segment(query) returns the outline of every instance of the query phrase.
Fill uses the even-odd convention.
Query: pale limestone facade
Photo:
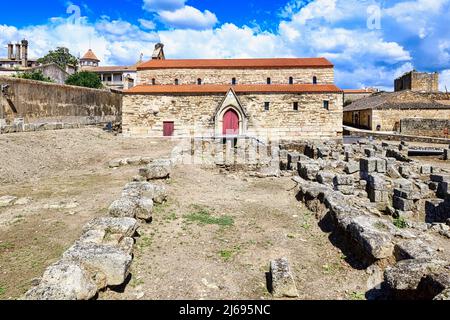
[[[137,77],[139,85],[151,85],[154,78],[156,85],[173,85],[178,78],[179,85],[196,85],[198,80],[201,79],[203,84],[232,84],[232,79],[236,78],[236,84],[266,84],[269,77],[272,84],[289,84],[289,78],[292,77],[294,84],[312,84],[315,76],[318,84],[334,84],[334,68],[309,68],[295,69],[291,68],[281,69],[272,69],[161,69],[144,70],[139,72]]]
[[[305,138],[314,139],[340,138],[342,134],[342,94],[329,93],[319,94],[305,94],[267,93],[265,94],[239,94],[238,98],[242,108],[238,113],[240,117],[240,133],[251,136],[263,136],[272,138],[301,139]],[[125,95],[123,99],[123,131],[125,135],[142,137],[149,136],[163,137],[163,122],[173,121],[175,126],[174,136],[200,135],[212,136],[221,134],[221,113],[228,107],[238,108],[237,104],[222,104],[226,95],[225,94],[185,94]],[[323,100],[329,101],[329,110],[324,109]],[[265,101],[270,103],[270,110],[265,112]],[[293,110],[294,102],[298,102],[298,111]]]

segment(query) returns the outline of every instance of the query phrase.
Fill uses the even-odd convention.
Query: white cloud
[[[90,46],[102,62],[103,65],[115,64],[119,65],[126,64],[133,64],[137,62],[141,53],[147,56],[151,56],[154,47],[154,43],[159,41],[158,33],[148,33],[141,30],[136,26],[121,20],[116,20],[110,21],[106,16],[93,24],[89,23],[84,17],[80,22],[75,24],[62,18],[54,18],[44,25],[30,26],[20,29],[14,27],[0,26],[0,32],[2,36],[0,39],[0,47],[5,47],[8,41],[16,42],[24,38],[28,39],[30,43],[29,54],[30,58],[36,58],[41,57],[49,51],[59,47],[68,47],[74,56],[83,55]]]
[[[162,22],[170,26],[175,28],[188,29],[207,29],[212,27],[217,24],[218,20],[215,14],[207,10],[203,12],[193,7],[189,6],[185,6],[181,8],[174,11],[163,11],[159,12],[159,17]]]
[[[439,90],[445,92],[450,92],[450,69],[448,69],[442,71],[439,76],[440,76]]]
[[[177,58],[237,58],[286,56],[290,56],[290,50],[284,44],[281,38],[271,33],[266,32],[256,33],[254,29],[246,26],[242,27],[238,27],[233,24],[227,23],[218,28],[207,30],[177,30],[163,31],[159,33],[162,42],[166,44],[165,50],[168,57]]]
[[[184,7],[186,0],[144,0],[144,2],[143,9],[148,11],[151,12],[157,12],[165,10],[173,11],[181,8]]]
[[[155,22],[149,20],[143,19],[138,19],[139,22],[142,28],[149,30],[152,30],[156,29],[156,25]]]

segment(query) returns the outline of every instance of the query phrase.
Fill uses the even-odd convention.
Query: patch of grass
[[[312,228],[312,224],[306,221],[304,221],[301,225],[301,226],[303,229],[308,231],[309,230]]]
[[[331,264],[326,264],[322,266],[323,272],[325,274],[332,274],[341,269],[341,265],[338,263],[333,263]]]
[[[164,217],[165,220],[170,221],[174,221],[178,219],[178,217],[175,212],[171,212],[170,214]]]
[[[136,277],[132,277],[131,281],[130,282],[130,286],[134,288],[135,288],[145,283],[144,282],[142,279]]]
[[[6,288],[1,285],[0,286],[0,296],[3,296],[6,292]]]
[[[137,244],[138,248],[142,250],[143,249],[151,246],[152,244],[153,239],[150,237],[146,236],[142,236],[138,241]]]
[[[352,300],[365,300],[365,294],[363,293],[357,292],[353,292],[349,294],[349,299]]]
[[[236,255],[241,249],[241,247],[240,246],[236,246],[232,249],[223,250],[219,251],[220,258],[221,257],[224,261],[228,261]]]
[[[405,219],[403,217],[399,217],[399,218],[394,219],[393,223],[397,228],[402,229],[406,228],[407,227],[407,223]]]
[[[4,243],[0,243],[0,251],[6,250],[14,248],[14,245],[12,243],[6,242]]]
[[[228,227],[234,225],[234,219],[229,216],[222,216],[218,217],[212,216],[211,212],[206,208],[198,206],[194,206],[195,211],[191,213],[184,216],[185,219],[190,222],[195,222],[201,225],[217,225],[223,227]]]

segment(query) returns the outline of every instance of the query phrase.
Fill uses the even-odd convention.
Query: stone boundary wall
[[[122,106],[122,95],[108,90],[100,90],[71,86],[0,76],[0,83],[2,87],[0,93],[0,123],[1,133],[70,128],[88,125],[105,124],[110,122],[115,123],[121,122]]]
[[[448,138],[448,131],[450,128],[450,118],[446,119],[425,119],[411,118],[401,120],[401,134],[433,137],[444,138]],[[445,134],[445,129],[447,129],[447,134]]]
[[[439,138],[435,137],[425,137],[409,135],[391,134],[379,132],[353,131],[344,130],[344,136],[359,137],[372,137],[376,139],[380,139],[390,141],[397,141],[420,142],[431,143],[442,144],[450,144],[450,139]]]

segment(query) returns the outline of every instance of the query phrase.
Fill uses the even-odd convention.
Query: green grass
[[[394,219],[393,223],[397,228],[402,229],[406,228],[407,227],[407,223],[405,219],[403,217],[399,217],[399,218]]]
[[[356,292],[351,292],[349,296],[350,300],[365,300],[365,295],[364,293]]]
[[[6,242],[4,243],[0,243],[0,251],[6,250],[14,248],[14,245],[12,243]]]
[[[194,206],[195,211],[191,213],[184,216],[187,221],[197,223],[201,225],[217,225],[223,227],[228,227],[234,225],[234,219],[229,216],[222,216],[218,217],[212,216],[211,212],[206,208],[198,206]]]
[[[228,249],[219,251],[219,255],[224,261],[228,261],[234,257],[241,249],[241,247],[237,245],[232,249]]]
[[[5,294],[6,290],[7,289],[2,286],[0,286],[0,296],[3,296]]]

